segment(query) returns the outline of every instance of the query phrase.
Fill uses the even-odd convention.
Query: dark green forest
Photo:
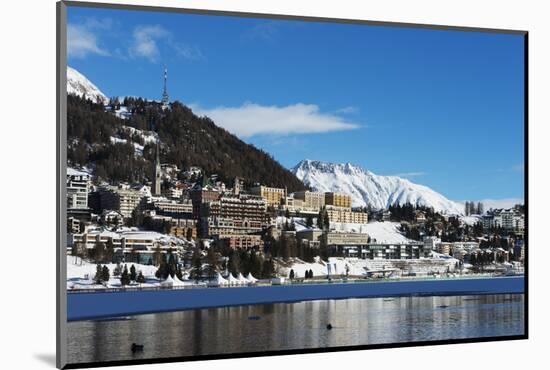
[[[105,110],[103,106],[70,94],[67,99],[68,135],[68,159],[69,165],[92,168],[96,179],[112,182],[124,181],[141,183],[150,180],[155,151],[154,143],[145,144],[141,136],[130,132],[126,127],[156,132],[160,139],[160,158],[163,163],[176,164],[181,170],[197,165],[208,175],[217,174],[219,179],[230,185],[236,176],[244,178],[247,185],[258,182],[268,186],[287,187],[289,192],[305,189],[304,184],[264,151],[244,142],[224,129],[219,127],[208,117],[198,117],[186,106],[178,102],[172,103],[170,109],[163,110],[159,103],[147,101],[139,98],[125,98],[123,104],[133,113],[129,119],[122,119]],[[143,155],[137,154],[132,142],[144,146]],[[111,136],[126,139],[126,143],[121,142],[111,143]],[[118,103],[113,99],[110,106],[115,109]]]

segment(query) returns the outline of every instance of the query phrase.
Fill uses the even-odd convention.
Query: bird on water
[[[131,348],[132,353],[140,352],[143,351],[143,347],[145,346],[137,344],[136,343],[132,343]]]

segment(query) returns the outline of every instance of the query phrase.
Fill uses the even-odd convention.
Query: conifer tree
[[[120,276],[122,269],[120,264],[119,261],[113,270],[113,276],[117,277]]]
[[[201,259],[200,254],[196,249],[195,251],[192,258],[193,271],[192,269],[192,277],[196,280],[200,279],[202,276],[202,263]]]
[[[129,277],[130,281],[136,281],[137,278],[136,269],[133,263],[130,268],[130,273]]]
[[[136,282],[140,284],[145,283],[145,281],[146,281],[144,276],[140,270],[139,273],[136,279]]]
[[[96,284],[101,284],[103,280],[102,268],[100,264],[97,264],[96,267],[96,273],[94,277]]]
[[[120,278],[121,285],[124,286],[130,284],[130,277],[127,266],[125,264]]]
[[[110,273],[108,268],[105,264],[102,269],[102,281],[104,282],[108,282],[110,278]]]

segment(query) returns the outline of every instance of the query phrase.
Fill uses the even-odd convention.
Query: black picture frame
[[[456,339],[348,346],[252,352],[159,358],[80,363],[67,363],[67,354],[66,265],[66,212],[65,201],[66,197],[65,180],[67,165],[66,141],[67,119],[67,108],[66,104],[67,84],[66,72],[67,64],[67,7],[97,8],[140,11],[257,18],[266,19],[295,20],[310,22],[321,22],[364,25],[371,25],[412,28],[521,35],[524,39],[524,155],[525,245],[529,246],[529,164],[528,157],[529,111],[528,82],[529,32],[525,30],[499,29],[379,21],[291,15],[258,13],[152,6],[72,1],[59,1],[56,8],[57,18],[56,30],[57,42],[56,85],[56,131],[57,135],[56,152],[56,176],[57,180],[56,193],[57,206],[56,225],[57,232],[56,257],[57,268],[56,283],[56,301],[57,305],[56,318],[56,366],[63,369],[181,362],[271,356],[364,350],[373,349],[425,346],[517,340],[529,339],[529,247],[525,249],[524,268],[525,272],[524,301],[524,335]]]

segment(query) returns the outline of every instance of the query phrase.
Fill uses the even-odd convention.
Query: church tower
[[[169,100],[169,96],[167,90],[167,69],[165,66],[164,71],[164,86],[161,103],[162,103],[162,108],[164,109],[168,108]]]
[[[156,156],[154,165],[153,174],[152,194],[156,196],[161,195],[161,167],[159,155],[159,150],[160,152],[159,146],[157,141],[156,152]]]

